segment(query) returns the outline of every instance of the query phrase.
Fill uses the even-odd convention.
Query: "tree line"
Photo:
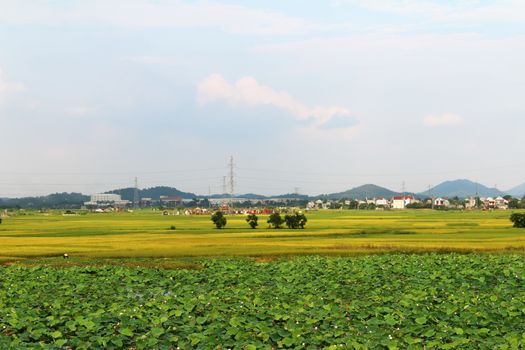
[[[271,214],[268,218],[267,223],[270,228],[277,229],[281,229],[285,224],[288,229],[303,229],[306,224],[308,220],[306,216],[301,212],[296,212],[292,214],[285,214],[284,217],[278,212],[276,212]],[[221,229],[225,227],[227,223],[227,219],[224,214],[224,213],[220,211],[216,211],[211,215],[211,220],[217,229]],[[258,225],[258,216],[255,214],[250,214],[246,217],[246,221],[251,228],[255,230]]]

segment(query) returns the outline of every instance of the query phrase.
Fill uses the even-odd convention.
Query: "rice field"
[[[64,216],[62,211],[53,211],[48,213],[30,212],[15,212],[0,225],[0,259],[9,260],[62,255],[64,253],[78,257],[187,257],[210,256],[265,256],[314,254],[337,255],[349,255],[390,252],[450,251],[467,252],[525,252],[525,229],[514,229],[509,219],[510,211],[479,212],[401,211],[350,211],[328,210],[307,212],[308,222],[303,230],[270,229],[266,223],[267,217],[260,216],[258,229],[250,229],[243,215],[227,216],[227,228],[216,230],[209,216],[163,216],[159,211],[141,210],[130,213],[85,213],[75,216]]]

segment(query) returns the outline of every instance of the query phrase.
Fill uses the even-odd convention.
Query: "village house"
[[[500,196],[496,198],[488,197],[484,197],[480,198],[481,201],[483,205],[484,209],[501,209],[505,210],[509,208],[508,207],[509,201]]]
[[[375,205],[379,207],[380,206],[385,207],[385,208],[389,206],[389,202],[386,198],[382,198],[376,198],[375,201]]]
[[[509,201],[500,196],[498,196],[495,200],[495,207],[498,209],[502,209],[507,210],[508,208]]]
[[[470,197],[465,199],[465,209],[472,209],[476,207],[476,198],[472,197]]]
[[[434,206],[441,207],[448,207],[450,206],[450,202],[448,199],[439,197],[438,198],[434,198],[433,203]]]
[[[415,198],[412,196],[394,196],[392,199],[392,209],[406,209],[406,206],[410,204],[415,202]]]

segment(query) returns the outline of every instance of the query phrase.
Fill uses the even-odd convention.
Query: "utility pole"
[[[229,179],[230,191],[231,205],[233,208],[234,190],[235,183],[234,176],[235,176],[234,172],[234,168],[235,166],[233,156],[230,157],[229,168]]]
[[[138,179],[139,178],[135,177],[134,182],[133,203],[133,207],[136,208],[137,208],[138,204]]]

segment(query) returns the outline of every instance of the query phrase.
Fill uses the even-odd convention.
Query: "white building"
[[[395,209],[405,209],[407,205],[412,204],[415,200],[416,199],[412,196],[394,196],[392,199],[392,208]]]
[[[91,195],[91,202],[117,202],[122,200],[120,195],[116,194],[108,193],[104,193],[102,194],[95,194]]]
[[[445,207],[449,207],[450,205],[450,203],[448,199],[443,198],[439,197],[440,198],[435,198],[433,204],[435,206]]]
[[[124,206],[130,203],[130,201],[126,200],[122,200],[121,196],[117,194],[107,193],[104,193],[100,194],[95,194],[91,195],[90,201],[83,203],[87,206],[94,206],[109,205]]]
[[[477,203],[476,204],[476,199],[474,197],[470,197],[466,199],[465,200],[465,208],[467,209],[471,209],[475,208]]]
[[[507,200],[500,196],[498,196],[495,200],[495,207],[498,209],[508,209],[508,204],[509,202]]]
[[[385,198],[376,198],[375,200],[375,204],[376,206],[380,206],[387,207],[389,205],[389,201]]]

